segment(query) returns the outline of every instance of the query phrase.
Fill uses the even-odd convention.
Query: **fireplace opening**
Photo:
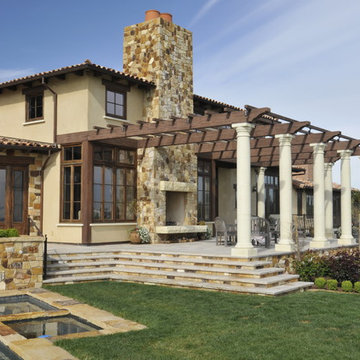
[[[172,192],[167,191],[166,194],[166,226],[178,226],[184,224],[185,216],[185,210],[186,194],[188,193],[182,192]]]

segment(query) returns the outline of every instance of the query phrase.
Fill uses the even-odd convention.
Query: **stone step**
[[[129,254],[107,254],[85,255],[81,254],[71,255],[67,254],[60,257],[55,257],[52,255],[48,256],[48,267],[55,263],[69,263],[83,262],[87,260],[92,260],[107,259],[115,260],[116,259],[128,260],[129,262],[138,261],[150,261],[162,263],[177,263],[210,266],[219,266],[224,267],[224,266],[248,269],[251,269],[269,266],[271,265],[271,261],[245,261],[223,260],[204,258],[200,256],[191,258],[187,258],[164,256],[128,255]]]
[[[126,267],[109,267],[107,268],[89,268],[54,271],[48,272],[49,278],[69,276],[100,274],[109,273],[130,275],[145,276],[151,278],[164,278],[180,280],[184,279],[199,282],[223,283],[226,284],[240,284],[248,286],[272,286],[275,284],[280,284],[289,281],[295,281],[300,276],[296,275],[284,274],[274,276],[270,276],[262,278],[255,278],[225,275],[201,274],[197,273],[180,271],[170,271],[142,269],[137,269]]]
[[[237,262],[241,262],[246,263],[259,261],[258,258],[244,258],[233,256],[207,255],[200,254],[182,253],[161,251],[157,252],[156,251],[132,250],[103,250],[95,251],[91,249],[82,248],[77,251],[55,250],[48,250],[48,256],[54,259],[59,258],[70,256],[85,256],[124,255],[135,256],[137,255],[149,257],[150,256],[158,257],[177,258],[182,260],[189,259],[203,259],[224,261]]]
[[[239,275],[253,278],[271,276],[278,273],[282,273],[285,269],[279,268],[242,269],[221,267],[204,266],[173,264],[153,262],[108,260],[109,261],[102,261],[70,262],[65,263],[61,262],[53,263],[47,266],[48,271],[60,271],[74,269],[80,269],[91,268],[98,269],[103,267],[118,266],[124,266],[132,268],[143,268],[151,270],[167,270],[197,273],[215,273],[225,275]]]
[[[98,275],[88,276],[66,277],[61,277],[52,279],[48,279],[43,282],[46,284],[64,284],[78,282],[109,280],[131,282],[147,284],[171,286],[174,287],[183,287],[196,289],[222,291],[238,293],[277,296],[307,288],[313,285],[313,283],[297,281],[274,287],[260,287],[238,286],[223,284],[217,284],[205,282],[175,281],[172,279],[157,279],[140,276],[121,275],[115,274],[117,275]]]

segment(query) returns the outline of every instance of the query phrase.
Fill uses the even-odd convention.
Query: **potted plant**
[[[149,243],[151,239],[150,240],[150,235],[148,230],[144,227],[138,226],[137,227],[131,230],[130,233],[130,242],[136,244],[145,243]]]

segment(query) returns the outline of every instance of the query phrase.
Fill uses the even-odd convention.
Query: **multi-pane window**
[[[44,118],[43,117],[43,94],[41,93],[42,94],[32,95],[28,95],[27,98],[27,115],[26,119],[27,121],[31,121]]]
[[[106,92],[106,115],[108,115],[114,117],[125,119],[126,117],[126,93],[124,92],[107,89]]]
[[[314,204],[313,193],[314,192],[310,191],[306,193],[306,213],[307,217],[313,217],[313,206]]]
[[[81,145],[74,146],[68,146],[63,149],[62,158],[62,221],[79,221],[81,214],[81,162],[82,158],[81,149]]]
[[[271,169],[270,169],[265,172],[265,209],[266,217],[268,217],[272,214],[279,214],[279,178],[278,173]]]
[[[211,220],[211,164],[209,161],[203,160],[198,159],[198,216],[198,220],[203,221],[207,221]]]
[[[107,147],[95,147],[94,152],[93,206],[93,221],[134,221],[136,218],[136,179],[135,162],[136,160],[134,151]]]

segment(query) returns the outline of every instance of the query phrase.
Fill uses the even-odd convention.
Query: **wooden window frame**
[[[25,96],[25,121],[28,122],[36,121],[45,119],[44,118],[44,108],[45,110],[44,101],[44,89],[45,88],[42,86],[32,88],[28,89],[23,89],[23,93]],[[30,117],[30,104],[31,98],[40,96],[43,97],[42,98],[42,116],[37,116],[33,118]]]
[[[119,147],[100,146],[94,147],[94,153],[97,148],[112,148],[112,161],[104,160],[96,160],[94,155],[93,165],[93,169],[96,167],[101,167],[101,190],[101,199],[100,218],[95,219],[94,214],[94,204],[95,200],[94,191],[95,179],[93,176],[92,192],[93,190],[92,217],[92,222],[97,223],[107,223],[136,222],[137,218],[136,210],[133,218],[127,218],[126,213],[127,202],[126,179],[126,172],[125,175],[125,185],[124,183],[125,191],[124,207],[125,219],[116,218],[116,206],[117,202],[116,195],[116,189],[117,185],[116,172],[117,169],[126,169],[134,171],[134,185],[132,186],[134,189],[134,200],[137,201],[137,171],[136,167],[137,161],[137,157],[136,150]],[[105,176],[105,168],[112,168],[112,219],[104,219],[104,210]],[[119,150],[132,151],[134,154],[134,164],[121,163],[118,158]]]
[[[67,145],[62,148],[61,159],[61,179],[60,186],[61,192],[60,199],[61,203],[60,210],[60,221],[66,223],[81,223],[82,215],[81,209],[82,205],[82,188],[84,184],[83,178],[84,180],[83,172],[84,168],[82,163],[83,155],[83,150],[81,144],[70,144],[72,145]],[[74,168],[80,166],[81,178],[80,187],[81,185],[80,194],[80,214],[79,219],[74,219]],[[64,219],[64,203],[65,201],[64,196],[64,168],[71,168],[70,181],[70,219]],[[65,160],[65,150],[69,148],[73,148],[76,147],[81,147],[81,159],[73,160]]]
[[[198,203],[197,207],[198,213],[198,221],[211,221],[212,213],[212,206],[213,206],[211,193],[212,189],[212,168],[213,164],[210,160],[202,159],[198,159],[197,171],[197,175],[199,178],[199,176],[203,177],[203,186],[201,190],[199,188],[198,183],[197,186],[197,199]],[[203,197],[202,211],[204,215],[204,219],[199,216],[199,191],[203,192],[202,193]],[[205,199],[205,193],[208,192],[209,194],[209,216],[207,219],[205,216],[205,206],[206,208]],[[209,189],[207,192],[205,189],[205,177],[209,178]],[[204,164],[208,164],[209,168],[209,172],[205,174],[204,168]],[[199,162],[203,163],[201,167],[202,169],[203,170],[199,171]]]
[[[105,85],[105,112],[106,116],[114,117],[115,118],[126,120],[127,116],[127,93],[130,89],[129,86],[105,80],[102,81],[103,85]],[[119,94],[123,95],[124,102],[123,107],[123,116],[120,116],[112,113],[108,113],[107,109],[108,99],[108,91]]]

